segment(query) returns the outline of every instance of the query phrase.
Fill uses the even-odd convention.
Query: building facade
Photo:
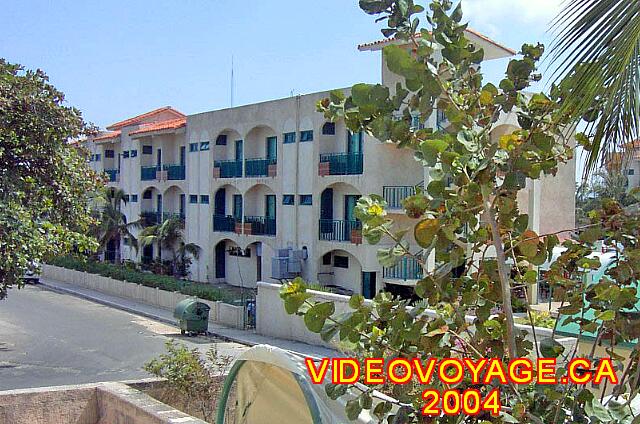
[[[407,260],[392,268],[382,268],[375,257],[380,246],[371,246],[363,241],[360,224],[354,217],[354,207],[360,195],[377,194],[387,199],[390,214],[402,225],[414,225],[402,212],[401,201],[415,192],[415,187],[423,184],[428,173],[413,157],[412,152],[375,139],[364,133],[353,134],[346,129],[344,122],[328,122],[316,109],[316,103],[329,95],[327,91],[185,116],[174,109],[166,107],[111,125],[105,132],[87,142],[94,169],[107,173],[110,185],[124,189],[130,201],[122,207],[130,222],[144,216],[146,223],[155,223],[172,216],[185,219],[185,241],[198,244],[202,249],[200,257],[192,263],[190,279],[206,282],[221,282],[244,287],[255,287],[257,281],[274,281],[286,274],[331,287],[342,293],[361,293],[370,298],[383,288],[400,288],[413,285],[422,273],[416,263]],[[521,208],[533,214],[532,226],[541,233],[574,227],[574,162],[562,167],[558,176],[527,184],[520,197]],[[485,60],[507,57],[515,53],[472,31],[467,32],[470,40],[485,49]],[[158,246],[150,246],[136,253],[124,240],[116,249],[120,258],[148,261],[157,255]],[[517,127],[515,116],[504,116],[496,130],[496,137]],[[381,62],[382,83],[393,89],[399,79]],[[428,121],[414,125],[446,126],[445,117],[435,112]],[[361,51],[379,52],[388,40],[358,46]]]

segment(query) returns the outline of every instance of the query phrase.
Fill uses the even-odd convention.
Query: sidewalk
[[[102,293],[92,290],[76,286],[72,284],[41,278],[39,286],[46,289],[75,296],[134,314],[142,316],[177,327],[177,323],[171,311],[151,306],[128,299]],[[339,352],[325,347],[311,345],[304,343],[262,336],[251,330],[243,330],[226,327],[209,323],[209,333],[213,336],[226,340],[250,346],[261,344],[267,344],[297,353],[301,355],[319,358],[337,356]]]

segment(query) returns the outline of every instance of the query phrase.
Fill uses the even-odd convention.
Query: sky
[[[380,78],[379,53],[357,51],[357,44],[381,38],[380,25],[358,8],[357,0],[159,0],[111,1],[29,0],[4,0],[0,15],[0,56],[30,68],[41,68],[49,75],[53,84],[65,93],[68,103],[79,108],[87,121],[102,126],[169,104],[188,115],[230,106],[231,60],[233,56],[235,86],[234,104],[239,105],[352,85],[358,82],[378,82]],[[463,0],[463,9],[471,27],[516,50],[525,42],[549,41],[548,24],[558,11],[561,0]],[[504,72],[506,59],[486,64],[485,71],[489,80],[498,81]]]

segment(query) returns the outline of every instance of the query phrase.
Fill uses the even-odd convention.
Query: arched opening
[[[235,186],[227,184],[219,188],[216,192],[214,196],[213,230],[216,232],[232,232],[236,231],[236,224],[242,223],[243,211],[243,198],[240,192]]]
[[[275,176],[275,166],[277,162],[278,139],[275,130],[265,125],[261,125],[253,128],[247,134],[245,138],[245,177],[262,177]]]
[[[358,238],[359,232],[361,229],[361,223],[355,218],[355,208],[358,200],[361,196],[360,192],[354,187],[345,183],[336,183],[329,186],[321,193],[320,206],[320,219],[319,226],[320,230],[319,234],[320,240],[347,242],[351,242]]]
[[[180,187],[176,186],[171,186],[163,193],[162,218],[163,221],[170,218],[185,219],[186,203],[186,195]]]
[[[257,263],[256,255],[261,252],[261,243],[255,243],[243,248],[235,242],[229,239],[223,239],[216,244],[214,250],[214,275],[216,283],[224,283],[238,287],[254,289],[258,280]]]
[[[230,129],[226,129],[216,136],[213,147],[214,163],[214,177],[219,178],[233,178],[242,177],[242,173],[244,153],[243,149],[244,143],[241,136],[237,131]]]
[[[349,295],[363,292],[363,277],[362,266],[357,258],[345,250],[336,249],[328,252],[320,256],[318,266],[318,281],[323,286],[338,294]]]
[[[245,234],[272,236],[276,235],[276,227],[277,205],[275,192],[271,188],[264,184],[259,184],[252,187],[245,193],[244,200],[244,212]]]
[[[154,225],[161,221],[163,210],[163,194],[155,187],[147,187],[142,193],[140,215],[143,221],[142,225]]]

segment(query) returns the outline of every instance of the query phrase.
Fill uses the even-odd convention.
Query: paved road
[[[10,291],[8,299],[0,301],[0,390],[133,379],[149,377],[141,368],[146,362],[164,351],[164,343],[170,339],[177,339],[191,347],[206,351],[214,342],[221,354],[235,356],[246,348],[242,345],[217,341],[201,337],[191,338],[180,336],[178,328],[68,295],[51,292],[35,286],[28,286],[23,289]]]

